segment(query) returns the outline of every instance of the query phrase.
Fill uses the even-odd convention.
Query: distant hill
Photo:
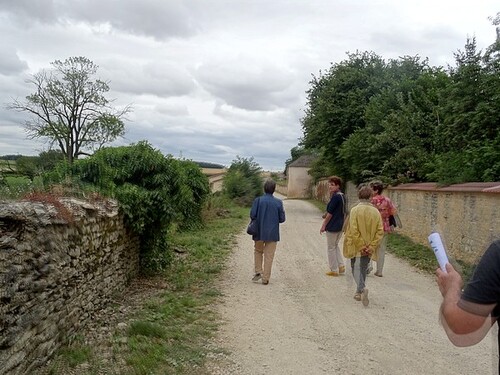
[[[194,161],[200,168],[213,169],[223,169],[226,168],[222,165],[213,163],[205,162],[200,162]]]
[[[16,160],[24,156],[22,155],[16,154],[18,155],[6,155],[0,156],[0,160]]]

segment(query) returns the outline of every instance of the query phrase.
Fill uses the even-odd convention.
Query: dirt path
[[[224,298],[220,310],[224,323],[216,342],[230,351],[228,357],[212,368],[212,374],[278,375],[309,374],[413,374],[494,374],[497,364],[496,330],[476,346],[468,348],[456,348],[448,341],[437,319],[441,297],[432,275],[422,274],[394,256],[387,255],[383,279],[368,275],[367,286],[370,291],[370,305],[366,308],[352,298],[356,288],[349,267],[346,275],[336,278],[326,276],[326,239],[318,233],[321,223],[320,212],[308,202],[284,199],[287,221],[281,227],[281,241],[278,245],[270,285],[251,282],[253,267],[253,243],[247,234],[242,233],[221,281]]]

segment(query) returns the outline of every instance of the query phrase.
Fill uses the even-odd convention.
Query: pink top
[[[395,215],[397,211],[393,203],[389,198],[379,194],[378,195],[373,196],[371,202],[379,211],[381,215],[383,223],[384,232],[391,232],[392,229],[389,223],[389,215]]]

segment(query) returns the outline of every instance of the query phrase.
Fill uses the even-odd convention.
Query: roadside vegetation
[[[248,208],[238,206],[223,196],[213,196],[203,213],[205,225],[201,228],[172,233],[169,237],[169,250],[174,254],[168,266],[160,273],[141,278],[139,290],[139,302],[129,316],[123,316],[117,325],[108,327],[112,333],[107,339],[100,342],[87,342],[84,333],[59,351],[57,357],[48,365],[47,374],[118,374],[122,375],[171,374],[193,374],[202,375],[207,373],[204,369],[205,363],[218,354],[220,349],[210,345],[210,339],[217,330],[218,320],[214,306],[221,294],[216,282],[235,241],[235,235],[241,231],[248,219]],[[131,301],[121,300],[113,308],[117,312]],[[106,317],[102,317],[104,326],[110,325]],[[120,329],[120,324],[127,323]]]
[[[240,232],[248,220],[248,203],[262,191],[261,168],[251,159],[237,158],[229,169],[229,177],[222,193],[210,194],[207,188],[206,179],[191,162],[175,160],[165,157],[145,142],[136,145],[101,150],[89,158],[69,164],[65,161],[43,176],[45,186],[55,186],[88,197],[99,193],[118,199],[129,223],[134,229],[155,239],[141,237],[141,276],[133,282],[124,296],[116,297],[112,306],[102,312],[97,312],[90,327],[75,337],[69,337],[50,362],[40,372],[44,374],[118,374],[122,375],[171,374],[207,374],[206,365],[221,352],[210,340],[219,326],[216,304],[221,294],[216,282],[235,241],[235,235]],[[246,189],[236,190],[234,176],[238,176],[240,183]]]
[[[292,161],[304,154],[314,155],[316,159],[311,171],[316,179],[334,174],[358,183],[379,179],[391,185],[408,182],[437,182],[445,185],[467,182],[481,182],[498,181],[500,177],[500,133],[498,123],[500,108],[496,99],[500,94],[500,40],[497,36],[484,51],[479,49],[474,37],[468,38],[463,48],[454,53],[455,62],[443,67],[431,66],[428,59],[417,56],[402,56],[396,59],[386,59],[372,51],[358,51],[348,54],[345,60],[331,64],[311,79],[305,111],[302,121],[303,135],[298,146],[291,150]],[[491,20],[493,25],[500,27],[500,12]]]
[[[221,193],[211,194],[205,178],[191,162],[165,157],[146,142],[125,147],[104,148],[85,160],[74,160],[71,165],[64,161],[36,178],[47,193],[56,187],[64,193],[71,192],[83,197],[113,197],[119,200],[131,226],[143,236],[141,277],[134,281],[124,296],[115,298],[113,303],[104,313],[97,312],[91,328],[68,340],[57,352],[55,356],[42,370],[42,374],[118,374],[122,375],[171,374],[208,374],[211,360],[219,355],[222,350],[211,342],[220,324],[216,309],[221,294],[217,281],[234,244],[236,234],[240,233],[248,221],[248,210],[253,198],[262,192],[261,168],[251,159],[237,158],[230,167]],[[427,247],[417,244],[396,233],[389,240],[390,251],[423,271],[434,272],[436,266],[433,254]],[[30,178],[10,176],[9,187],[26,185],[31,192],[37,191]],[[320,210],[325,209],[322,202],[310,200]]]

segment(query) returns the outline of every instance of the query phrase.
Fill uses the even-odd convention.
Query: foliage
[[[204,168],[222,169],[224,168],[224,166],[219,164],[212,163],[206,162],[195,162],[199,167]]]
[[[304,135],[301,142],[308,149],[320,150],[321,161],[316,166],[328,165],[329,172],[348,178],[349,171],[345,164],[341,162],[339,148],[345,139],[357,129],[363,129],[366,125],[364,115],[365,109],[371,97],[377,94],[382,88],[385,63],[381,57],[372,52],[357,52],[348,55],[348,59],[339,63],[332,65],[328,72],[324,73],[320,72],[319,77],[314,77],[310,83],[312,87],[308,92],[308,107],[302,121]],[[315,169],[313,165],[313,174]]]
[[[23,155],[15,154],[17,155],[10,154],[8,155],[4,155],[0,156],[0,160],[5,160],[14,161],[21,157]]]
[[[37,156],[24,156],[20,155],[16,160],[14,165],[12,161],[7,161],[6,169],[18,175],[24,176],[33,181],[35,177],[40,176],[45,172],[49,171],[55,168],[57,164],[65,160],[64,155],[60,151],[54,150],[50,150],[48,151],[42,152]]]
[[[73,165],[61,164],[53,171],[45,175],[47,184],[71,178],[72,183],[96,189],[104,195],[114,197],[119,201],[121,209],[129,226],[141,237],[141,262],[144,270],[164,269],[169,261],[167,246],[167,231],[175,224],[182,229],[198,228],[202,225],[201,216],[202,209],[210,191],[207,177],[202,174],[199,167],[193,162],[175,159],[171,156],[165,156],[146,142],[144,141],[130,146],[103,148],[88,158],[75,161]]]
[[[225,195],[242,205],[250,205],[253,199],[262,193],[262,186],[261,167],[251,158],[247,159],[238,156],[232,163],[225,175],[223,183],[223,190]]]
[[[445,69],[428,66],[428,61],[417,56],[405,56],[387,61],[371,52],[348,54],[348,59],[332,66],[329,71],[313,78],[308,94],[308,102],[305,115],[302,120],[303,136],[299,150],[305,152],[319,150],[319,158],[309,173],[315,177],[336,174],[359,183],[376,177],[390,183],[436,181],[445,184],[472,181],[494,181],[500,179],[500,129],[497,122],[500,117],[500,38],[488,48],[484,54],[476,49],[476,43],[474,38],[467,40],[464,51],[455,52],[456,66]],[[492,23],[499,24],[498,14]]]
[[[27,177],[31,180],[35,179],[34,178],[37,174],[37,157],[31,156],[23,156],[16,161],[16,170],[19,174]]]
[[[6,175],[3,179],[0,174],[0,199],[18,199],[23,196],[30,193],[36,189],[42,189],[43,184],[41,178],[36,178],[32,181],[28,178],[24,176],[14,175]]]
[[[130,106],[120,110],[115,109],[110,106],[110,100],[104,96],[110,89],[108,83],[99,79],[91,80],[97,72],[98,66],[85,57],[72,57],[62,61],[57,60],[52,63],[53,68],[50,72],[43,70],[33,75],[28,82],[35,87],[35,92],[27,97],[25,101],[14,100],[9,106],[10,109],[22,112],[27,112],[31,117],[25,124],[26,130],[30,138],[44,138],[58,147],[70,163],[82,155],[88,155],[88,152],[97,149],[123,135],[124,129],[123,116],[130,111]]]
[[[411,265],[419,269],[430,273],[434,273],[438,267],[434,253],[429,247],[415,242],[409,238],[403,235],[395,233],[391,233],[388,238],[388,251],[400,258],[406,260]],[[464,282],[468,281],[472,275],[475,265],[462,262],[450,257],[450,262],[462,275]]]

